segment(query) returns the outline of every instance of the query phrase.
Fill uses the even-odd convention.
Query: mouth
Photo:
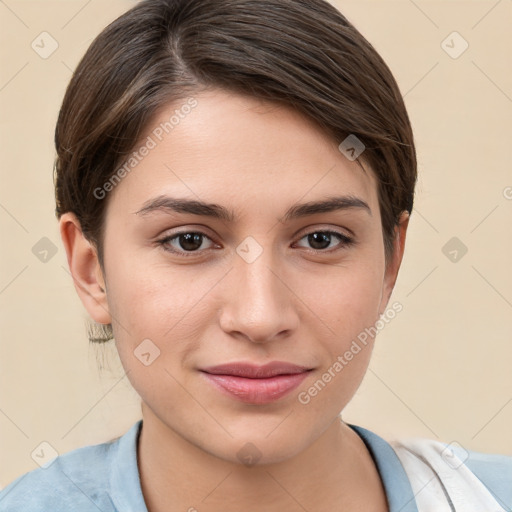
[[[207,380],[219,391],[237,400],[247,403],[260,405],[273,402],[288,394],[299,385],[308,376],[312,369],[307,367],[279,361],[275,361],[262,366],[258,366],[248,363],[237,362],[205,368],[200,370]]]

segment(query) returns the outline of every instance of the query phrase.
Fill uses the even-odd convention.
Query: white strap
[[[409,478],[416,499],[419,512],[507,512],[495,499],[490,492],[478,478],[474,475],[459,457],[446,444],[433,440],[417,438],[392,442],[391,444],[398,456]]]

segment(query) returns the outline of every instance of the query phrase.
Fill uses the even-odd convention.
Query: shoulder
[[[79,512],[99,509],[105,512],[110,512],[115,510],[110,497],[110,467],[119,443],[118,439],[110,442],[80,448],[59,456],[44,468],[38,468],[19,477],[0,492],[0,512],[18,511],[29,512],[61,512],[72,510]]]
[[[442,492],[462,501],[472,499],[495,506],[494,501],[505,511],[512,511],[512,456],[479,452],[466,449],[456,442],[446,443],[429,439],[415,438],[391,442],[412,482],[418,486],[430,481],[431,476],[435,474],[436,478],[436,484]]]

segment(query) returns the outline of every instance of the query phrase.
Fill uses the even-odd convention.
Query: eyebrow
[[[201,216],[205,216],[229,222],[233,222],[236,217],[233,211],[229,210],[222,206],[214,203],[208,203],[197,200],[170,197],[161,195],[149,200],[145,202],[142,208],[134,214],[144,216],[152,213],[159,212],[172,213],[170,212],[191,214]],[[317,214],[345,210],[359,209],[366,212],[372,217],[372,213],[370,208],[366,201],[352,195],[330,197],[324,200],[313,201],[305,203],[293,205],[288,209],[283,218],[284,222]]]

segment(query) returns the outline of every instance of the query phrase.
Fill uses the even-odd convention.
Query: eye
[[[335,250],[342,249],[355,244],[354,240],[346,235],[336,231],[325,230],[321,231],[317,231],[311,232],[302,237],[300,240],[306,240],[313,250],[320,252],[331,252],[331,250]],[[333,247],[331,243],[337,240],[338,244]]]
[[[194,256],[213,247],[215,244],[205,233],[198,231],[185,231],[165,237],[156,243],[168,252],[185,257]],[[317,230],[304,235],[299,241],[306,240],[312,250],[316,252],[323,252],[328,253],[343,249],[355,244],[355,240],[340,232],[329,230]],[[337,240],[337,244],[331,245]],[[298,244],[299,247],[305,247]]]
[[[213,245],[213,241],[205,234],[201,232],[187,231],[174,234],[158,241],[158,244],[164,248],[164,250],[183,256],[193,255],[201,250],[205,250],[210,247],[204,247],[204,241],[209,240]]]

